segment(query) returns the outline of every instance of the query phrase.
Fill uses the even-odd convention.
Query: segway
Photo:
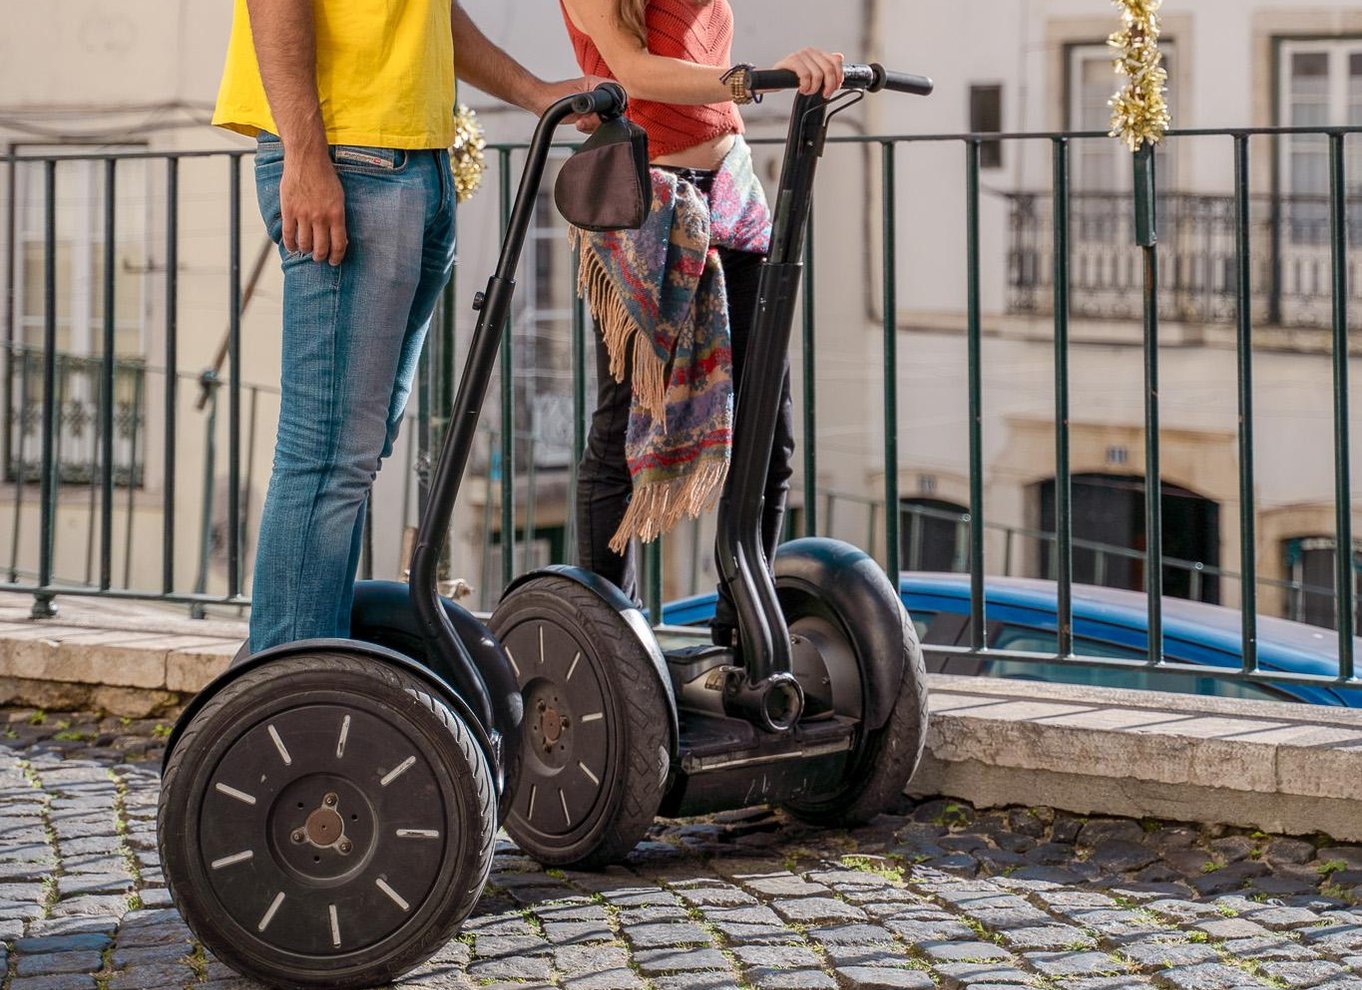
[[[771,577],[761,536],[763,493],[802,266],[800,262],[816,167],[832,115],[871,92],[931,93],[930,79],[888,72],[878,65],[847,65],[843,92],[831,98],[801,94],[794,105],[776,203],[771,251],[760,275],[759,296],[737,405],[730,475],[718,511],[716,558],[737,609],[736,645],[662,649],[643,614],[617,587],[583,569],[555,566],[525,574],[510,585],[488,623],[510,658],[525,702],[521,776],[504,826],[520,847],[546,865],[600,866],[626,855],[657,815],[676,817],[774,803],[803,821],[830,826],[863,822],[884,810],[911,778],[921,757],[927,723],[925,671],[920,647],[895,585],[866,553],[831,539],[801,539],[781,547]],[[755,89],[796,89],[799,79],[786,70],[754,72]]]
[[[589,93],[557,102],[545,114],[535,131],[496,272],[474,304],[480,315],[416,542],[409,585],[363,581],[355,587],[351,639],[300,641],[239,658],[189,703],[167,742],[158,817],[158,849],[174,902],[195,935],[215,956],[242,974],[282,988],[353,988],[385,984],[430,957],[453,936],[478,899],[489,874],[498,819],[512,796],[521,741],[521,696],[510,658],[479,620],[437,594],[437,566],[513,294],[514,275],[555,129],[572,114],[601,114],[603,131],[624,124],[625,93],[617,85],[605,84]]]

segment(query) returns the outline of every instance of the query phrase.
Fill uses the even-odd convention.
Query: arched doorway
[[[1072,476],[1073,576],[1075,582],[1136,590],[1144,589],[1146,540],[1145,521],[1145,486],[1143,477],[1094,474],[1079,474]],[[1220,600],[1219,577],[1180,563],[1167,563],[1169,559],[1198,564],[1213,571],[1220,565],[1219,504],[1181,487],[1165,484],[1162,488],[1163,540],[1163,585],[1165,595],[1216,603]],[[1037,484],[1043,545],[1040,549],[1041,576],[1055,578],[1056,484],[1052,478]]]

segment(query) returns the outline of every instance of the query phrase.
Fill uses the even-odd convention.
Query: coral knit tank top
[[[646,10],[647,48],[653,54],[723,68],[730,66],[734,16],[727,0],[698,3],[693,0],[649,0]],[[626,116],[648,132],[650,158],[656,159],[725,135],[743,133],[743,122],[733,102],[704,105],[676,105],[630,98]],[[582,73],[614,79],[615,77],[590,36],[576,28],[564,7],[563,16]]]

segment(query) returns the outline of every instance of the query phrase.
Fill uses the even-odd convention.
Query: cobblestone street
[[[1209,990],[1268,987],[1362,988],[1362,860],[1362,847],[1150,822],[1077,818],[1040,808],[985,812],[932,800],[850,833],[815,832],[767,813],[736,813],[705,821],[660,825],[627,866],[596,875],[542,869],[505,843],[496,860],[490,886],[462,935],[404,984],[417,987],[537,987],[720,990],[727,988],[1072,988],[1078,990],[1161,987]],[[197,947],[171,905],[155,853],[155,808],[163,722],[0,711],[0,919],[7,990],[123,990],[197,986],[219,990],[248,985]]]

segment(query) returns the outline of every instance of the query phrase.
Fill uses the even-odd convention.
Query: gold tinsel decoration
[[[1112,0],[1121,11],[1122,29],[1109,37],[1107,44],[1118,52],[1115,62],[1117,73],[1128,78],[1128,82],[1111,98],[1112,116],[1111,136],[1120,138],[1134,153],[1144,144],[1157,144],[1171,123],[1166,97],[1167,75],[1158,46],[1160,28],[1157,15],[1163,0]]]
[[[451,169],[458,203],[462,203],[468,200],[480,187],[485,166],[485,142],[484,133],[475,112],[464,104],[459,104],[454,112],[455,136],[450,149]]]

